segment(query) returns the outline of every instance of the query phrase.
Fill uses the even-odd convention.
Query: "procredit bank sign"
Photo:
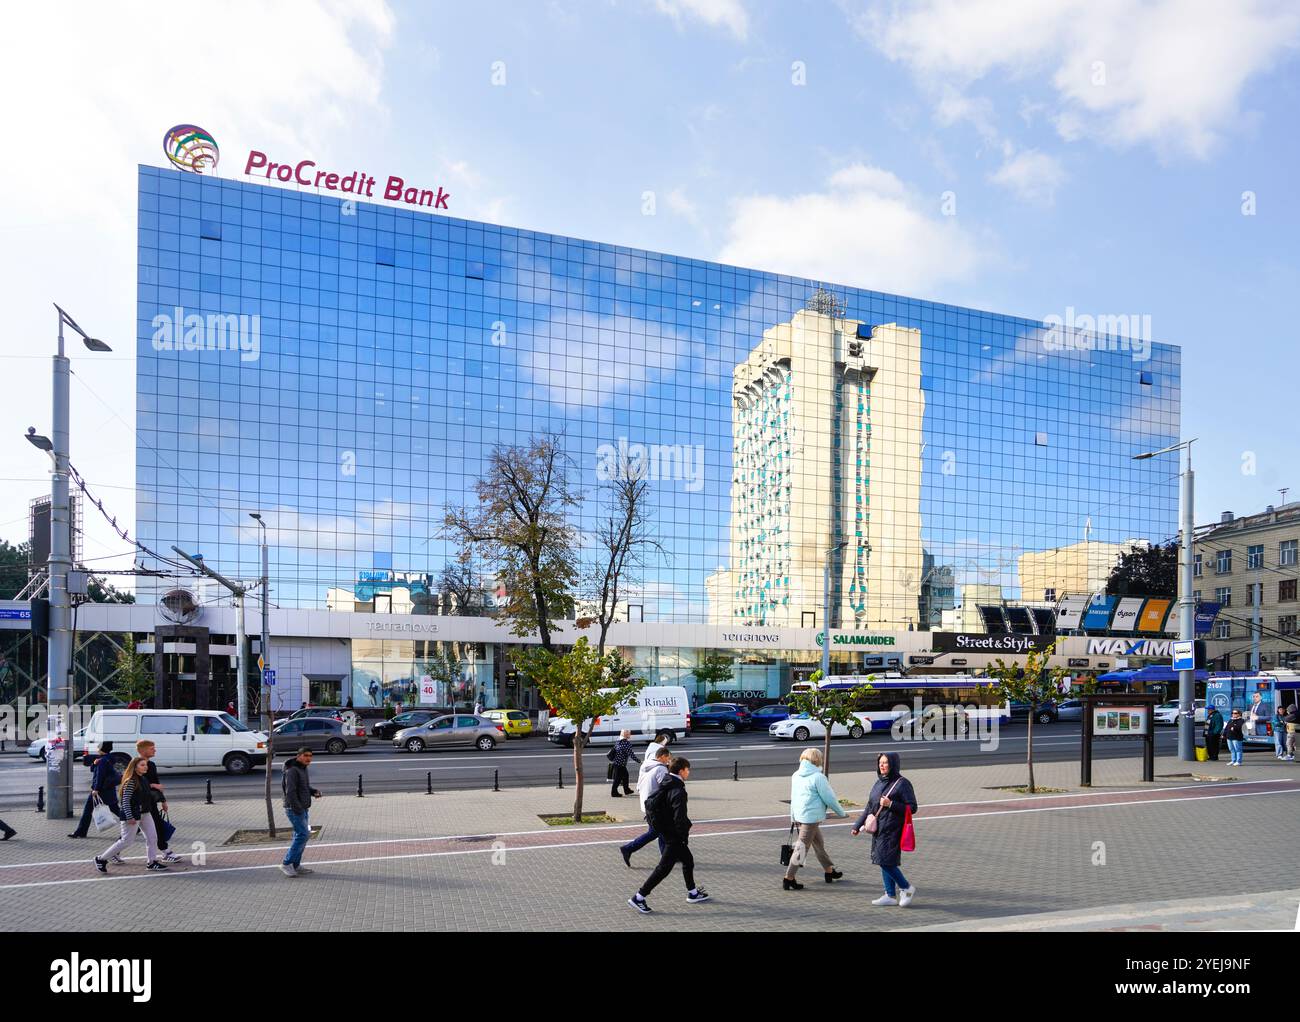
[[[295,162],[277,162],[261,151],[253,150],[248,153],[244,171],[245,175],[321,189],[356,199],[379,198],[417,207],[436,209],[448,209],[449,194],[440,185],[436,190],[409,185],[404,178],[394,175],[387,176],[381,194],[376,195],[377,178],[361,170],[342,173],[329,169],[322,169],[311,159],[301,159]]]

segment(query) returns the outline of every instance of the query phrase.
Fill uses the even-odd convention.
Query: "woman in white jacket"
[[[835,868],[825,848],[820,828],[828,810],[842,819],[848,815],[844,810],[821,769],[823,760],[821,750],[809,748],[801,752],[799,769],[792,775],[791,790],[791,822],[798,827],[798,835],[783,881],[783,890],[801,890],[804,886],[795,880],[797,870],[805,863],[808,849],[812,850],[823,869],[826,884],[841,879],[843,874]]]

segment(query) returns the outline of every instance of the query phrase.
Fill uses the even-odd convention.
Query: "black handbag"
[[[794,843],[782,843],[780,853],[780,864],[783,866],[788,866],[793,856],[794,848]],[[789,837],[792,842],[798,826],[792,822],[789,833]]]
[[[607,765],[607,769],[606,780],[613,780],[615,768],[612,762]]]

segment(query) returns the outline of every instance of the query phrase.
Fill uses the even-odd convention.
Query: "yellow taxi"
[[[533,725],[528,715],[522,711],[511,709],[492,709],[483,711],[482,716],[500,724],[503,728],[507,738],[525,737],[533,734]]]

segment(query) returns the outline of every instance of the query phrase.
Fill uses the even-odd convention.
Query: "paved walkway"
[[[174,916],[159,923],[178,929],[260,929],[293,925],[329,929],[506,929],[643,927],[704,929],[970,927],[1007,924],[1016,928],[1195,928],[1216,918],[1192,906],[1145,902],[1155,894],[1182,895],[1204,879],[1224,899],[1276,887],[1276,918],[1265,903],[1239,914],[1245,928],[1278,927],[1284,904],[1294,926],[1294,850],[1300,835],[1300,770],[1275,762],[1206,771],[1218,784],[1169,775],[1150,786],[1135,782],[1137,762],[1097,764],[1093,789],[1077,789],[1077,765],[1053,764],[1039,769],[1039,782],[1071,791],[1031,797],[991,789],[1023,781],[1023,766],[943,768],[910,772],[923,806],[917,818],[920,848],[904,865],[921,894],[909,910],[878,910],[865,904],[879,893],[879,872],[867,863],[867,841],[851,839],[845,823],[827,824],[828,845],[848,877],[838,885],[810,884],[805,892],[781,892],[776,853],[785,831],[787,779],[690,783],[698,878],[716,897],[707,907],[684,904],[679,877],[669,878],[652,899],[657,914],[643,920],[622,903],[653,865],[653,849],[639,853],[636,873],[625,869],[615,847],[640,830],[636,800],[611,799],[603,786],[589,791],[586,808],[611,812],[622,824],[545,828],[536,814],[571,808],[571,789],[325,798],[312,811],[313,824],[324,828],[306,855],[318,874],[289,881],[277,872],[287,839],[254,848],[222,845],[235,829],[265,824],[264,803],[246,799],[182,807],[176,849],[201,858],[164,874],[146,874],[138,854],[105,878],[90,868],[89,857],[110,843],[108,836],[74,842],[62,836],[69,829],[26,811],[8,819],[21,836],[0,846],[0,925],[7,929],[61,929],[69,919],[101,921],[105,929],[126,925],[143,905]],[[847,772],[830,778],[842,798],[863,802],[871,775]],[[1162,759],[1156,774],[1186,774],[1188,765]],[[1243,834],[1249,836],[1250,862],[1241,864]]]

